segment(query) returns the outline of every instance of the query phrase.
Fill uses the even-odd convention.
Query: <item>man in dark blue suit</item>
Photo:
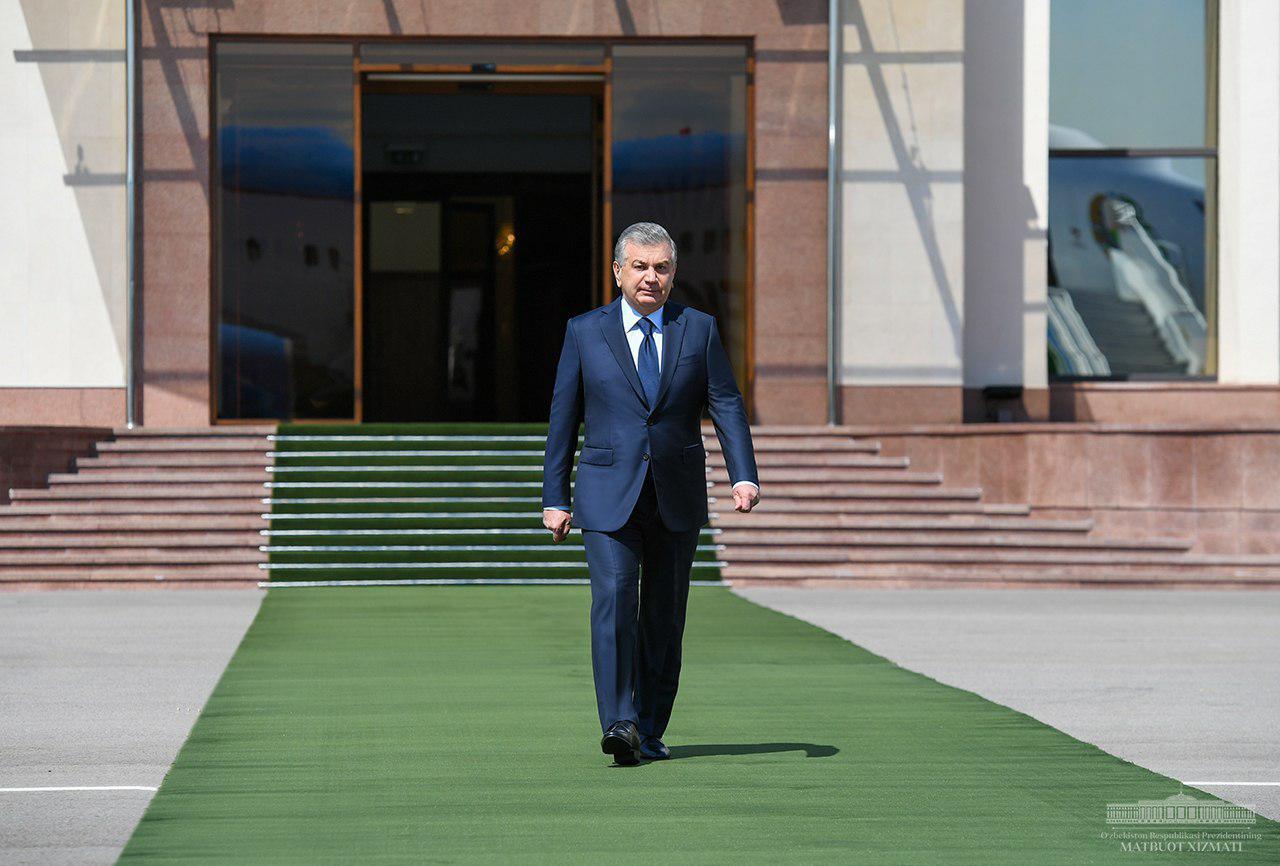
[[[708,521],[705,457],[700,425],[704,404],[709,409],[733,484],[734,510],[748,513],[759,501],[759,483],[747,415],[713,316],[668,299],[676,268],[676,246],[662,226],[639,222],[621,232],[614,250],[613,273],[621,295],[609,304],[569,319],[557,368],[545,454],[542,499],[544,523],[558,543],[566,537],[571,523],[581,528],[591,582],[591,642],[594,681],[603,736],[600,748],[622,766],[670,756],[662,740],[677,690],[690,571],[701,529]],[[570,478],[579,425],[585,424],[571,511]]]

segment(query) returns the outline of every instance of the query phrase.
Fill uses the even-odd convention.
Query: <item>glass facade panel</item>
[[[1211,371],[1212,295],[1206,277],[1206,211],[1212,212],[1212,202],[1207,202],[1205,177],[1213,172],[1213,160],[1200,158],[1058,158],[1049,160],[1049,372],[1055,377],[1109,377],[1133,375],[1203,375]]]
[[[1207,67],[1206,0],[1053,0],[1051,7],[1050,122],[1063,147],[1198,147],[1210,144],[1206,119]]]
[[[536,388],[509,386],[516,378],[553,379],[513,357],[555,357],[538,343],[559,333],[515,316],[516,288],[564,284],[544,308],[551,321],[589,308],[602,210],[605,81],[566,90],[560,82],[492,84],[482,91],[438,82],[381,82],[370,75],[361,86],[363,212],[355,215],[355,49],[352,44],[228,39],[215,42],[213,188],[216,417],[223,419],[407,419],[441,412],[461,420],[542,415],[546,407]],[[745,43],[629,43],[612,48],[612,222],[615,233],[634,221],[653,220],[669,228],[679,247],[675,296],[715,315],[739,380],[746,381],[748,51]],[[365,61],[560,66],[604,63],[601,43],[457,43],[366,43]],[[353,270],[357,217],[361,222],[367,273]],[[358,359],[355,288],[363,288]],[[394,354],[403,345],[410,362]]]
[[[354,182],[352,46],[340,44],[219,42],[216,49],[215,266],[217,415],[221,418],[352,418],[354,413],[354,335],[353,204]]]
[[[678,245],[677,268],[672,297],[715,315],[739,383],[746,383],[747,161],[747,101],[746,46],[734,44],[626,45],[613,47],[612,227],[614,236],[633,222],[652,221],[664,225]]]
[[[503,66],[601,66],[605,61],[605,46],[599,43],[555,42],[503,43],[477,42],[415,42],[369,42],[360,44],[360,56],[362,64],[395,64],[462,65],[491,64]]]
[[[1048,362],[1050,378],[1206,377],[1216,373],[1216,297],[1212,250],[1216,172],[1213,88],[1216,80],[1216,0],[1136,0],[1124,3],[1052,0],[1050,61]]]

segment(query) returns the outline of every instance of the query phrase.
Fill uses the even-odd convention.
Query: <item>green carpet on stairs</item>
[[[345,425],[281,424],[273,441],[270,531],[264,545],[268,554],[267,570],[272,581],[459,580],[493,579],[506,580],[587,579],[588,575],[580,531],[574,529],[566,540],[557,545],[541,522],[542,469],[547,423],[426,423]],[[690,575],[695,580],[720,581],[714,529],[705,527]]]
[[[1108,804],[1165,799],[1181,786],[1007,708],[908,671],[817,628],[746,601],[719,587],[692,590],[681,689],[667,738],[675,759],[633,768],[611,767],[600,751],[588,652],[588,588],[579,586],[272,588],[122,855],[122,862],[331,863],[477,862],[616,863],[1134,863],[1105,821]],[[1235,853],[1161,852],[1160,862],[1280,863],[1280,825],[1261,818],[1231,830],[1252,835]]]

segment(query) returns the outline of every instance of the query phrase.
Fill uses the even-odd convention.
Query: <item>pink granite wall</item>
[[[1280,422],[1280,385],[1248,385],[1212,382],[1140,382],[1096,382],[1054,383],[1050,389],[1050,413],[1053,421],[1086,422],[1090,421],[1152,424],[1175,423],[1210,425]]]

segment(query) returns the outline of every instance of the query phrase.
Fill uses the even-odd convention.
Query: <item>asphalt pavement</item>
[[[258,609],[265,590],[65,590],[0,593],[0,864],[113,864],[187,736],[195,720]]]

